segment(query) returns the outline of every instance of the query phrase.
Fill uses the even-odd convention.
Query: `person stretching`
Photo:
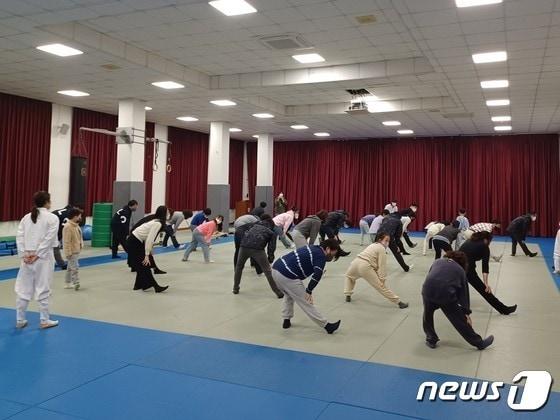
[[[393,291],[386,287],[386,254],[390,241],[390,236],[385,233],[381,233],[376,238],[375,243],[371,244],[367,248],[357,255],[350,265],[346,273],[346,277],[344,293],[346,297],[346,302],[351,302],[351,298],[357,279],[363,278],[384,297],[397,305],[401,309],[408,307],[408,303],[403,302]]]
[[[339,328],[341,320],[330,324],[314,305],[312,293],[314,289],[319,283],[323,274],[326,262],[338,259],[340,248],[336,239],[329,239],[321,242],[319,246],[309,245],[297,249],[276,260],[272,267],[272,275],[278,286],[284,293],[282,312],[284,329],[291,328],[291,319],[294,314],[293,306],[295,301],[308,316],[312,320],[331,334]],[[302,281],[311,276],[307,288]]]
[[[218,229],[218,225],[223,222],[223,215],[218,215],[215,219],[201,224],[193,232],[193,238],[186,248],[182,261],[187,262],[192,251],[196,249],[197,245],[201,246],[203,253],[204,259],[206,263],[213,263],[214,261],[210,260],[210,244],[213,237],[219,235]]]
[[[448,222],[432,221],[424,228],[426,231],[426,235],[424,239],[423,247],[423,251],[422,255],[425,256],[427,251],[427,248],[432,249],[432,245],[433,237],[439,233],[445,226],[451,224]]]
[[[511,256],[516,256],[517,244],[519,244],[526,256],[533,257],[537,256],[539,254],[536,252],[531,252],[525,243],[526,237],[531,227],[532,222],[536,221],[537,216],[536,212],[529,212],[528,214],[518,217],[511,222],[506,231],[510,236],[512,240],[512,251]]]
[[[366,215],[360,219],[359,226],[361,234],[360,245],[363,246],[364,244],[364,237],[369,234],[369,230],[371,225],[375,219],[377,215],[369,214],[367,215]],[[374,240],[375,236],[373,235],[369,235],[372,243],[376,240]]]
[[[378,231],[378,235],[382,233],[390,235],[390,239],[389,248],[393,254],[395,258],[404,271],[407,272],[414,266],[410,265],[407,265],[402,256],[401,251],[399,245],[402,234],[402,224],[400,218],[394,217],[389,214],[385,214],[384,219],[380,226]]]
[[[314,245],[321,228],[321,224],[326,218],[328,214],[326,210],[320,210],[317,214],[308,216],[295,226],[292,232],[292,238],[296,248],[299,248],[308,245]]]
[[[442,251],[446,252],[452,250],[452,244],[456,239],[460,231],[459,228],[459,221],[455,220],[450,225],[446,226],[437,234],[433,237],[432,241],[435,251],[435,259],[441,259]]]

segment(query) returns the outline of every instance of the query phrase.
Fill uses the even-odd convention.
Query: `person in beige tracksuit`
[[[63,239],[63,248],[68,264],[65,280],[65,288],[78,290],[80,286],[78,274],[79,266],[78,262],[80,253],[83,247],[83,238],[79,223],[81,219],[81,210],[74,208],[69,211],[67,216],[68,220],[63,229],[62,235]]]
[[[363,278],[383,296],[392,302],[397,304],[401,309],[408,307],[408,303],[402,302],[400,298],[391,290],[385,285],[386,279],[386,250],[389,245],[390,239],[390,235],[382,233],[377,236],[376,241],[360,253],[357,256],[352,262],[346,273],[346,277],[344,293],[346,296],[346,301],[351,303],[351,298],[357,279]]]

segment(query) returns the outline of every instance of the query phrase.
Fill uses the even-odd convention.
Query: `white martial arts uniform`
[[[51,286],[54,273],[54,263],[53,248],[58,246],[58,240],[57,236],[59,224],[58,217],[51,213],[45,208],[39,208],[39,213],[36,224],[31,220],[31,212],[24,216],[18,227],[16,238],[18,253],[22,260],[15,284],[17,320],[19,322],[26,320],[26,311],[30,300],[35,298],[39,305],[41,324],[49,320],[49,310],[48,306]],[[27,255],[35,255],[39,258],[32,264],[26,264],[22,258]]]
[[[423,249],[423,255],[426,255],[427,249],[428,244],[431,238],[432,238],[440,232],[445,226],[443,223],[430,222],[424,229],[426,229],[427,233],[424,240]]]
[[[554,255],[554,271],[556,274],[560,274],[560,228],[557,233],[555,243],[554,252],[553,257]]]

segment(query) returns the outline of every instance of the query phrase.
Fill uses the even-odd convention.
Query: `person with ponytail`
[[[468,260],[467,280],[470,285],[495,309],[502,315],[508,315],[516,311],[518,305],[507,306],[498,299],[494,294],[488,282],[490,250],[489,246],[492,240],[492,234],[486,231],[472,233],[471,238],[461,245],[460,251],[464,252]],[[482,280],[479,276],[476,270],[476,261],[482,261]]]
[[[132,270],[136,272],[136,278],[133,290],[147,290],[153,287],[156,293],[160,293],[168,289],[168,286],[160,286],[156,281],[151,271],[151,261],[150,257],[154,242],[159,233],[164,230],[168,216],[168,211],[166,206],[159,206],[156,210],[155,214],[147,216],[137,223],[127,239],[128,260]]]
[[[48,211],[51,207],[50,194],[45,191],[39,191],[33,195],[33,207],[30,213],[26,214],[19,223],[16,239],[18,254],[21,258],[21,262],[15,284],[16,300],[16,328],[20,329],[27,326],[26,313],[30,300],[35,296],[39,306],[40,318],[40,328],[45,329],[58,326],[58,321],[50,320],[49,305],[49,300],[54,272],[54,256],[53,249],[59,245],[57,236],[59,225],[58,217]]]

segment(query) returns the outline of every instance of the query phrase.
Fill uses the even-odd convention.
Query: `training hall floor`
[[[341,328],[332,336],[316,326],[296,306],[292,329],[281,329],[280,301],[272,294],[265,279],[246,266],[239,296],[231,294],[233,275],[231,238],[217,240],[211,250],[215,264],[204,265],[201,251],[192,254],[189,263],[181,262],[181,251],[157,248],[156,261],[169,274],[156,277],[160,284],[171,286],[166,293],[132,291],[133,277],[123,260],[111,261],[109,249],[86,249],[82,255],[81,290],[64,290],[64,272],[56,271],[51,309],[60,326],[47,331],[38,330],[38,314],[31,314],[29,327],[21,331],[15,330],[14,283],[18,262],[17,257],[0,257],[0,419],[299,419],[330,419],[466,418],[491,419],[514,417],[556,418],[560,409],[560,315],[559,282],[550,272],[553,241],[541,239],[529,243],[532,248],[540,247],[538,258],[510,257],[510,244],[497,240],[492,244],[493,254],[505,254],[501,263],[491,263],[491,287],[507,305],[518,304],[518,311],[510,316],[500,316],[471,288],[473,326],[482,335],[495,334],[494,345],[482,352],[468,346],[438,311],[435,324],[441,340],[436,350],[425,347],[421,323],[422,312],[420,288],[434,256],[421,256],[421,236],[413,238],[419,245],[406,260],[415,267],[405,274],[390,254],[388,284],[411,307],[401,310],[383,298],[361,279],[350,304],[343,301],[344,271],[360,248],[358,235],[349,231],[343,233],[344,247],[353,254],[327,266],[327,273],[314,293],[316,306],[332,321],[342,320]],[[546,370],[556,379],[547,406],[536,412],[513,412],[507,405],[507,388],[498,402],[444,402],[416,401],[418,386],[424,381],[460,381],[476,379],[509,382],[521,370]],[[182,232],[178,239],[187,240],[191,235]]]

